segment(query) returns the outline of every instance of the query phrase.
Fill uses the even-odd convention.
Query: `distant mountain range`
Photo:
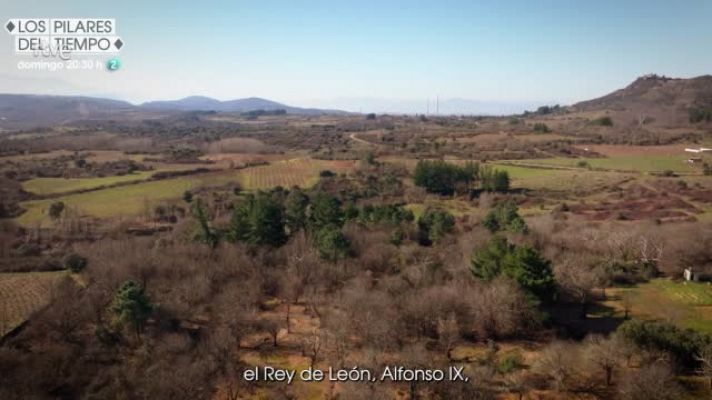
[[[284,109],[288,114],[314,115],[327,114],[345,114],[345,111],[311,108],[303,108],[290,106],[270,100],[254,97],[224,101],[202,96],[193,96],[171,101],[155,101],[143,103],[140,107],[151,110],[205,111],[230,112],[248,112],[258,110],[272,111]]]
[[[165,114],[175,112],[204,111],[229,112],[247,112],[259,110],[271,111],[283,109],[289,114],[311,115],[334,114],[348,114],[345,111],[295,107],[260,98],[251,98],[222,101],[206,97],[195,96],[173,101],[155,101],[137,105],[123,101],[81,96],[59,96],[12,94],[0,94],[0,130],[20,129],[60,124],[78,120],[117,119],[124,117],[148,117],[156,113]]]
[[[289,114],[313,115],[332,114],[347,114],[347,112],[333,109],[307,108],[296,107],[256,97],[223,101],[207,97],[193,96],[171,101],[152,101],[137,105],[122,101],[80,96],[57,96],[10,94],[0,94],[0,131],[55,125],[81,120],[117,119],[128,118],[139,119],[195,111],[210,111],[232,113],[243,113],[260,110],[269,111],[284,110]],[[708,75],[687,79],[676,79],[655,75],[647,75],[637,79],[626,87],[602,97],[561,108],[562,112],[587,114],[605,114],[626,125],[642,125],[668,127],[689,127],[688,115],[692,108],[712,109],[712,76]],[[521,113],[524,109],[536,109],[537,103],[510,104],[485,102],[462,99],[443,99],[418,105],[414,102],[371,99],[337,99],[329,106],[361,111],[360,104],[371,104],[370,108],[362,112],[376,112],[405,113],[409,110],[421,108],[423,113],[438,114],[496,115]]]

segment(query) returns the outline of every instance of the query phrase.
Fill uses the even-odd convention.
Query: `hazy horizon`
[[[122,2],[120,6],[81,0],[72,0],[59,4],[46,0],[34,0],[18,3],[0,0],[0,22],[23,17],[115,17],[118,34],[126,43],[120,54],[121,71],[43,72],[18,70],[11,35],[0,33],[0,92],[91,96],[125,100],[134,104],[156,100],[173,100],[196,95],[225,100],[255,96],[299,107],[338,108],[346,111],[423,113],[440,99],[440,113],[458,113],[476,106],[505,113],[542,104],[569,104],[605,95],[650,72],[686,79],[712,72],[712,54],[703,50],[712,32],[712,4],[699,0],[680,5],[662,1],[599,2],[573,5],[562,0],[540,1],[481,2],[449,1],[438,5],[400,1],[386,3],[369,1],[359,3],[310,1],[299,4],[284,1],[250,2],[210,1],[179,6],[172,2]]]

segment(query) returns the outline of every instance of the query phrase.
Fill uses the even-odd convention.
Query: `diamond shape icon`
[[[120,50],[124,43],[120,40],[122,39],[117,39],[114,43],[115,47]]]
[[[6,26],[6,29],[10,32],[12,32],[15,28],[15,26],[13,22],[11,21],[9,21]]]

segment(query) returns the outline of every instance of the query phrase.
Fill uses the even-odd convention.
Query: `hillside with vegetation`
[[[712,154],[684,151],[712,146],[712,129],[705,117],[689,111],[706,105],[708,77],[680,80],[644,77],[610,96],[568,107],[548,107],[520,115],[504,117],[358,115],[300,115],[278,112],[179,112],[150,118],[72,119],[53,127],[3,131],[0,141],[0,399],[112,398],[233,399],[691,399],[712,396],[712,287],[705,281],[712,271]],[[246,379],[248,371],[268,366],[293,371],[352,369],[356,366],[380,379],[274,382]],[[436,381],[379,378],[398,365],[410,370],[456,369],[469,379]],[[700,281],[685,281],[685,270],[693,270]]]

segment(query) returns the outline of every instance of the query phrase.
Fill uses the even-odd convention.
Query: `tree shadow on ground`
[[[609,334],[615,331],[626,319],[622,316],[617,314],[615,309],[609,306],[598,303],[594,303],[588,306],[588,310],[585,319],[582,315],[580,304],[564,303],[562,304],[557,304],[547,309],[551,323],[558,331],[561,336],[577,339],[581,339],[590,334]]]

